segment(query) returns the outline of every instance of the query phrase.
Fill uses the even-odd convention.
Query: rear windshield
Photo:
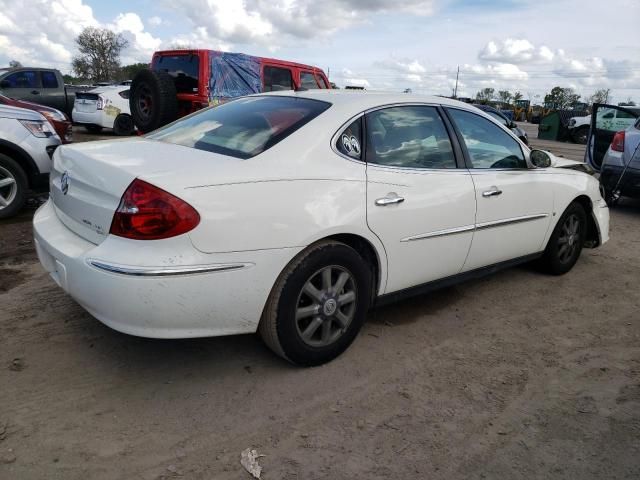
[[[328,109],[331,104],[326,102],[303,98],[275,96],[258,96],[241,98],[228,103],[206,109],[179,120],[147,136],[147,138],[222,154],[242,159],[250,158],[263,152],[279,142]]]
[[[178,93],[198,93],[199,63],[199,56],[192,54],[180,54],[182,55],[164,56],[155,57],[152,63],[152,70],[159,71],[164,71],[174,78],[175,87]]]

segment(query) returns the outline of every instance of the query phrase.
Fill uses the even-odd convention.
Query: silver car
[[[26,202],[28,190],[46,190],[48,186],[48,176],[52,166],[52,156],[55,149],[61,144],[61,140],[45,117],[36,111],[4,105],[0,105],[0,219],[9,217],[16,214]]]
[[[640,198],[640,117],[635,123],[624,130],[619,131],[615,134],[602,162],[600,182],[604,188],[605,198],[609,204],[615,203],[621,196]]]

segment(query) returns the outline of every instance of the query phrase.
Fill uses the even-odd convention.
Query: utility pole
[[[459,77],[459,64],[457,68],[456,80],[454,92],[454,98],[457,98],[458,79]]]

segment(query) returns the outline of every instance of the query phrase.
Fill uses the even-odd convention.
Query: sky
[[[410,87],[414,93],[451,95],[456,83],[456,73],[459,67],[458,96],[474,96],[479,89],[489,87],[499,90],[520,91],[524,97],[537,103],[553,86],[572,87],[585,98],[601,88],[611,88],[614,103],[631,100],[640,101],[640,0],[443,0],[49,0],[0,0],[0,67],[15,59],[26,66],[54,67],[71,74],[71,61],[76,52],[74,40],[85,26],[109,28],[123,35],[130,43],[122,55],[122,63],[149,62],[154,51],[176,45],[239,52],[296,61],[321,67],[338,86],[361,85],[373,90],[401,91]]]

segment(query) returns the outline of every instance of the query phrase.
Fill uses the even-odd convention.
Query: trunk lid
[[[95,244],[101,243],[108,235],[114,213],[124,192],[135,178],[142,179],[189,202],[188,187],[206,184],[214,178],[216,184],[224,178],[229,179],[243,174],[244,169],[235,167],[246,163],[234,158],[177,145],[139,138],[109,141],[98,141],[59,147],[55,152],[53,169],[50,175],[50,195],[58,217],[71,230],[83,238]]]
[[[77,111],[83,113],[92,113],[97,111],[97,106],[99,98],[98,93],[94,92],[77,92],[75,98],[74,106]]]

